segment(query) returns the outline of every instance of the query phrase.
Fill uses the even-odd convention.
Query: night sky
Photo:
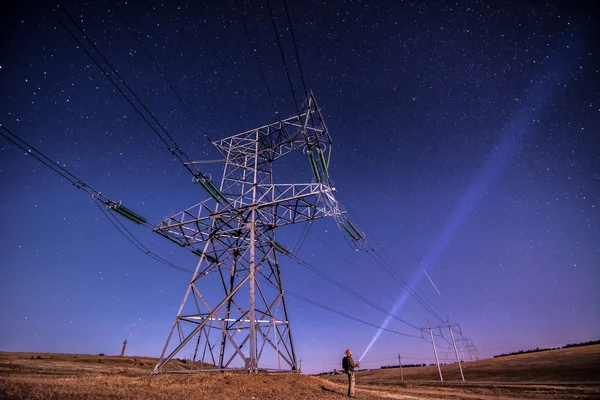
[[[440,315],[458,325],[485,358],[504,352],[599,339],[600,331],[600,14],[582,2],[498,1],[494,2],[308,1],[288,1],[304,78],[320,105],[334,143],[330,172],[339,200],[376,252]],[[128,355],[159,355],[192,273],[172,269],[141,253],[112,226],[92,198],[9,142],[0,137],[0,305],[0,350],[119,354],[123,340],[128,339]],[[262,67],[277,109],[283,117],[294,115],[295,106],[265,1],[239,2],[260,62],[255,57],[234,1],[136,1],[110,0],[65,1],[63,5],[138,96],[194,161],[220,158],[199,127],[216,140],[275,121],[275,110],[260,72]],[[119,201],[154,224],[208,197],[189,174],[77,44],[56,17],[76,33],[74,26],[53,2],[3,2],[1,14],[0,124],[109,198]],[[315,220],[297,256],[373,302],[420,328],[437,321],[366,253],[353,251],[332,219]],[[361,356],[378,330],[293,297],[287,298],[296,351],[305,373],[339,369],[344,349],[349,348]],[[285,257],[281,264],[284,287],[318,303],[378,326],[387,316]],[[393,319],[386,328],[419,338],[383,332],[365,356],[364,367],[396,364],[400,352],[404,363],[433,362],[432,348],[415,328]],[[194,269],[198,257],[157,235],[131,223],[131,232],[155,253],[184,268]],[[282,0],[270,0],[298,101],[302,102],[302,83]],[[274,165],[283,183],[312,181],[308,159],[297,157]],[[291,249],[298,247],[303,225],[279,231],[278,241]],[[123,16],[194,116],[186,111],[118,13]],[[441,362],[451,361],[447,332],[438,340]],[[219,183],[223,163],[205,167]]]

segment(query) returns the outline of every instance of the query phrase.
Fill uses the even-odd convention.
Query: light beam
[[[545,109],[544,105],[550,102],[566,77],[569,68],[568,61],[574,58],[574,46],[565,44],[563,40],[562,45],[571,50],[569,56],[553,54],[554,62],[544,61],[548,67],[536,79],[532,89],[526,91],[527,96],[516,116],[503,128],[497,144],[493,147],[489,156],[477,173],[453,212],[446,221],[444,227],[421,262],[421,267],[425,273],[437,260],[453,239],[472,211],[476,209],[483,197],[496,179],[514,156],[522,147],[525,140],[532,131]],[[392,316],[387,316],[369,344],[360,359],[364,357],[391,322]],[[395,315],[400,308],[404,305],[409,295],[408,291],[404,291],[397,300],[391,312]],[[424,274],[415,273],[410,281],[409,288],[417,287]],[[559,49],[564,50],[560,45]]]

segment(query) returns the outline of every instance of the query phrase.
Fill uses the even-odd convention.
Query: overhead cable
[[[299,69],[303,87],[306,99],[308,97],[308,92],[301,63],[298,48],[295,37],[293,27],[291,21],[287,0],[284,0],[284,6],[291,35],[295,52],[297,62]]]
[[[288,256],[302,266],[310,270],[314,273],[320,276],[324,279],[350,294],[360,300],[366,304],[383,313],[417,330],[420,330],[420,328],[413,324],[401,318],[380,306],[361,295],[357,292],[351,289],[334,278],[326,274],[317,268],[293,254],[289,252]]]
[[[71,173],[67,169],[51,159],[38,150],[0,123],[0,135],[22,150],[26,152],[26,154],[33,157],[53,171],[78,188],[83,190],[92,195],[96,194],[100,196],[100,193]]]
[[[379,265],[399,284],[427,311],[439,321],[443,323],[444,319],[423,299],[412,288],[394,269],[386,260],[371,247],[367,252],[371,256],[375,262]]]
[[[261,60],[253,40],[251,36],[243,14],[239,5],[239,0],[235,0],[235,4],[238,12],[240,16],[244,30],[246,38],[250,45],[253,54],[259,68],[260,73],[268,95],[272,103],[275,113],[277,119],[280,119],[280,115],[266,77]]]
[[[131,243],[139,250],[146,255],[154,259],[159,262],[164,264],[169,267],[180,271],[189,273],[193,273],[194,271],[180,266],[160,256],[153,252],[149,249],[128,229],[125,226],[121,221],[113,216],[111,219],[111,214],[106,212],[101,205],[95,202],[96,205],[104,215],[119,232]],[[119,224],[120,226],[116,225]]]
[[[136,104],[123,90],[117,83],[110,74],[95,58],[82,42],[55,12],[54,8],[50,7],[52,13],[61,25],[77,43],[79,46],[109,80],[117,90],[127,101],[167,147],[168,149],[194,177],[202,176],[203,180],[205,176],[191,160],[166,129],[146,106],[139,97],[127,83],[81,27],[77,23],[68,11],[59,0],[55,0],[58,6],[97,54],[101,57],[104,62],[136,101],[160,129],[163,133],[159,131],[136,105]],[[190,168],[193,166],[195,171]]]
[[[129,31],[143,50],[147,57],[152,62],[154,66],[158,71],[163,79],[192,119],[200,131],[208,141],[212,144],[212,140],[208,134],[200,125],[198,121],[194,115],[190,110],[180,95],[168,79],[165,73],[158,64],[155,59],[146,48],[143,43],[127,21],[124,16],[120,11],[116,4],[113,0],[109,0],[112,6],[115,10],[117,14],[121,19],[124,23]]]
[[[386,328],[381,327],[377,325],[345,313],[334,309],[328,306],[324,305],[306,297],[300,295],[289,290],[286,290],[285,293],[298,299],[323,309],[344,317],[378,329],[399,335],[415,338],[422,339],[422,337]]]
[[[0,123],[0,135],[32,157],[69,182],[74,186],[90,194],[95,201],[94,203],[117,230],[137,248],[145,254],[158,261],[172,268],[185,272],[193,273],[194,271],[177,265],[156,254],[149,249],[140,241],[124,226],[120,220],[110,216],[100,204],[112,208],[118,204],[105,196],[80,179],[58,163],[51,159],[43,153],[32,146],[24,140]],[[150,224],[144,223],[144,226],[151,228]]]
[[[297,114],[300,114],[300,110],[295,93],[294,87],[292,81],[286,59],[281,42],[280,36],[277,29],[274,15],[273,11],[271,7],[270,0],[266,0],[267,6],[275,35],[278,47],[282,60],[285,70],[291,92],[294,102],[296,109]]]

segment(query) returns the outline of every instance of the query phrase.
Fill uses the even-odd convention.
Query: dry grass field
[[[0,400],[19,399],[40,399],[73,400],[77,399],[146,400],[169,400],[179,398],[188,400],[203,399],[220,400],[243,399],[340,399],[345,390],[344,386],[319,378],[297,374],[267,374],[249,375],[240,373],[168,374],[150,376],[157,359],[138,357],[116,357],[64,354],[20,353],[0,353]],[[366,394],[363,399],[371,400],[387,398],[382,393]],[[171,370],[183,370],[188,368],[187,364],[179,362],[173,366]]]
[[[464,363],[463,370],[466,382],[462,382],[457,364],[442,365],[443,383],[439,382],[439,375],[437,367],[403,368],[404,382],[401,381],[399,368],[360,371],[356,374],[357,383],[362,387],[416,395],[427,395],[435,393],[443,398],[497,399],[524,399],[528,398],[543,399],[600,399],[600,345],[592,345],[496,358]],[[345,380],[345,376],[332,376],[330,380],[341,383]]]
[[[0,400],[17,399],[86,399],[139,400],[183,398],[220,400],[243,399],[255,400],[264,399],[342,399],[345,392],[345,376],[332,376],[329,380],[296,374],[266,374],[250,375],[237,373],[169,374],[149,376],[157,359],[141,357],[115,357],[67,354],[17,353],[0,353]],[[499,399],[505,400],[526,399],[600,399],[600,345],[596,345],[477,361],[463,366],[467,383],[462,383],[456,365],[443,366],[444,383],[436,382],[438,378],[436,367],[404,368],[404,382],[400,381],[399,368],[357,372],[357,398],[365,400],[386,399],[476,399],[484,400]],[[171,366],[172,370],[183,370],[189,368],[189,364],[180,362]]]

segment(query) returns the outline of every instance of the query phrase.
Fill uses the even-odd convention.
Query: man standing
[[[354,369],[359,366],[360,362],[355,363],[351,357],[352,353],[350,349],[345,350],[345,356],[342,361],[342,366],[344,370],[348,377],[349,382],[348,391],[348,397],[354,397],[355,391],[355,374]]]

